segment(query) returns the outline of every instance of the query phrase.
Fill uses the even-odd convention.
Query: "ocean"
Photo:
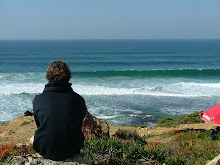
[[[72,73],[72,77],[70,81],[75,92],[83,96],[86,101],[88,111],[93,115],[99,118],[105,119],[109,123],[117,125],[130,126],[141,124],[155,126],[157,122],[167,117],[176,117],[192,113],[196,111],[205,111],[220,102],[220,40],[61,40],[9,41],[0,41],[0,122],[11,120],[22,115],[27,110],[32,110],[32,100],[34,96],[42,92],[47,81],[45,77],[46,70],[52,61],[57,60],[64,60],[69,66]]]

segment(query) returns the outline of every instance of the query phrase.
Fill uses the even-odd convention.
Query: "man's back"
[[[70,83],[66,83],[59,81],[52,81],[45,86],[44,92],[35,98],[33,107],[35,119],[38,128],[35,133],[34,144],[33,144],[35,151],[41,154],[45,158],[56,160],[63,160],[72,156],[75,154],[79,153],[79,151],[83,146],[84,137],[81,130],[82,121],[85,116],[86,111],[86,107],[84,99],[73,91]]]

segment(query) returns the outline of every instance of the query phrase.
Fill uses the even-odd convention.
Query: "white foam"
[[[116,79],[108,79],[110,78],[102,79],[97,78],[91,79],[79,79],[73,80],[73,90],[82,95],[131,95],[162,96],[185,97],[194,97],[203,96],[207,97],[212,96],[220,96],[220,83],[216,82],[217,83],[210,82],[207,80],[204,82],[196,82],[196,80],[189,80],[191,81],[184,79],[162,79],[158,78],[146,79],[128,79],[124,78],[115,80]],[[45,73],[41,72],[37,73],[0,73],[0,95],[9,95],[25,93],[34,94],[43,92],[44,87],[47,82],[45,78]]]
[[[0,87],[0,95],[10,95],[26,93],[32,94],[41,93],[43,91],[45,84],[41,83],[16,83],[14,84],[2,84]]]
[[[152,117],[152,115],[145,115],[145,119],[146,118]]]
[[[184,97],[190,97],[207,96],[205,97],[214,96],[220,96],[220,83],[188,83],[180,82],[182,83],[177,83],[153,86],[149,86],[134,88],[122,88],[124,87],[118,88],[94,85],[94,86],[77,85],[73,85],[74,90],[79,93],[83,95],[144,95],[159,96],[163,96]]]
[[[125,112],[137,114],[138,116],[138,114],[142,114],[143,112],[139,110],[129,109],[123,109],[121,110],[122,109],[118,110],[121,112]],[[143,109],[143,111],[144,111],[144,110]]]
[[[141,119],[142,116],[134,114],[130,114],[131,117],[140,117]]]
[[[189,108],[191,109],[189,109],[185,107],[177,107],[179,108],[175,107],[162,107],[161,106],[160,111],[166,114],[173,115],[186,115],[197,111],[201,111],[201,109]]]
[[[82,95],[137,95],[158,96],[162,96],[185,97],[190,97],[207,96],[205,97],[214,96],[220,96],[220,83],[190,83],[180,82],[182,83],[177,83],[162,85],[149,86],[133,88],[129,87],[113,87],[97,85],[72,85],[73,89],[78,93]],[[33,94],[40,93],[43,91],[45,84],[43,83],[35,83],[31,82],[33,83],[9,83],[1,84],[0,89],[0,95],[9,95],[26,93]]]
[[[151,118],[153,116],[151,115],[145,115],[145,116],[134,114],[130,114],[131,117],[135,117],[146,118]]]
[[[32,94],[35,93],[40,93],[43,91],[45,83],[46,83],[45,74],[46,73],[37,72],[35,73],[0,73],[0,95],[10,95],[26,93]]]
[[[220,96],[220,83],[205,83],[185,82],[182,82],[178,83],[174,83],[166,86],[163,90],[163,92],[164,92],[172,94],[179,96],[189,97],[206,96]]]
[[[107,116],[103,115],[99,114],[101,115],[95,116],[98,118],[107,120],[108,119],[113,119],[119,116]]]

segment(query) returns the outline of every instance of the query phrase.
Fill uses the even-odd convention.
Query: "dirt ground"
[[[30,139],[34,134],[36,127],[33,116],[21,116],[9,122],[10,123],[0,125],[0,145],[3,144],[13,143],[18,144],[28,144],[30,143]],[[163,134],[173,130],[180,130],[188,128],[191,129],[191,128],[196,129],[211,129],[215,127],[212,122],[210,123],[192,124],[180,125],[176,128],[171,128],[157,127],[149,128],[151,127],[145,128],[127,127],[121,126],[109,125],[109,130],[110,136],[114,135],[117,130],[120,129],[124,129],[130,131],[135,131],[141,136],[145,136],[148,142],[168,142],[173,139],[171,138],[173,137],[167,137]]]

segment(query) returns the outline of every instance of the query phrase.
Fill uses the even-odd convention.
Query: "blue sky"
[[[0,0],[0,39],[220,39],[220,0],[108,0],[49,0]]]

